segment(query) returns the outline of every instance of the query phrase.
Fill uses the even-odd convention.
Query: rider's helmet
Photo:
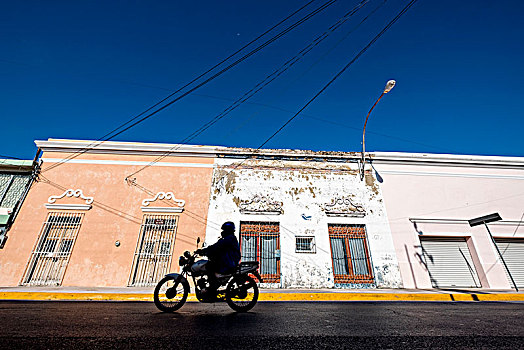
[[[222,232],[222,236],[224,237],[231,234],[234,234],[235,230],[235,225],[233,222],[229,221],[227,222],[226,222],[221,226]]]

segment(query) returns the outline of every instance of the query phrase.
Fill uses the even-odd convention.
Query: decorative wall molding
[[[143,212],[151,212],[172,213],[179,213],[183,212],[185,204],[185,200],[177,199],[173,192],[158,192],[154,198],[146,199],[142,200],[142,206],[141,208]],[[169,200],[173,202],[176,206],[170,207],[151,207],[148,205],[158,200]]]
[[[274,215],[278,215],[283,214],[282,202],[273,201],[264,196],[256,195],[251,199],[243,201],[239,204],[240,213],[245,214],[257,214]]]
[[[346,197],[340,197],[338,198],[334,198],[331,202],[324,205],[324,210],[327,216],[334,216],[357,217],[364,217],[366,214],[365,209],[360,205],[354,203],[350,198]]]
[[[92,197],[88,197],[84,195],[81,189],[73,190],[74,189],[69,189],[65,191],[65,192],[58,196],[50,196],[48,199],[48,203],[43,204],[47,209],[68,210],[87,210],[91,209],[91,205],[95,199]],[[85,200],[85,204],[56,204],[57,200],[65,197],[72,197],[79,198]]]

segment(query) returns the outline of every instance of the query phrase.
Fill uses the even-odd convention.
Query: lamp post
[[[365,157],[365,133],[367,122],[371,112],[378,103],[383,96],[390,91],[395,86],[396,82],[395,80],[389,80],[386,84],[386,85],[382,93],[369,111],[365,120],[364,127],[363,126],[362,145],[361,161],[362,163],[361,174],[360,178],[362,181],[364,177]]]

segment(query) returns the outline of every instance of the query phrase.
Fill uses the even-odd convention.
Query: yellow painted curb
[[[524,301],[524,294],[518,294],[514,293],[510,294],[452,294],[420,293],[345,293],[342,292],[338,293],[260,293],[259,301]]]
[[[58,301],[62,300],[65,301],[69,300],[82,301],[153,301],[153,296],[148,294],[127,294],[105,293],[64,293],[42,292],[4,292],[0,294],[0,300],[24,300],[47,301],[52,301],[50,300]]]
[[[259,301],[272,301],[276,302],[281,301],[524,301],[524,294],[516,293],[488,294],[459,294],[415,293],[346,293],[342,292],[330,293],[287,293],[260,293],[259,297]],[[34,292],[0,292],[0,300],[23,300],[46,301],[66,301],[70,300],[79,301],[153,301],[153,294],[129,294],[107,293],[72,293]],[[190,294],[187,300],[191,302],[197,301],[195,294]]]

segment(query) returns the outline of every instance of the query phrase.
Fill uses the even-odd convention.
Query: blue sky
[[[0,112],[3,134],[0,144],[0,154],[23,158],[33,158],[36,149],[32,140],[53,138],[96,139],[142,111],[206,70],[303,5],[306,1],[271,1],[189,2],[167,1],[51,1],[3,2],[0,8]],[[332,85],[266,147],[345,151],[359,151],[364,118],[388,79],[397,79],[397,86],[381,100],[371,115],[366,134],[366,150],[371,151],[389,151],[524,156],[523,139],[520,134],[524,125],[521,104],[524,94],[524,51],[522,17],[524,3],[520,1],[419,1]],[[373,38],[409,1],[402,0],[371,0],[360,11],[301,60],[251,99],[190,143],[256,148],[299,109]],[[229,71],[143,123],[118,136],[115,140],[177,143],[218,114],[233,101],[294,55],[360,1],[339,0],[324,11]],[[357,24],[377,6],[377,10],[361,26]],[[325,2],[318,0],[305,9],[312,9]]]

